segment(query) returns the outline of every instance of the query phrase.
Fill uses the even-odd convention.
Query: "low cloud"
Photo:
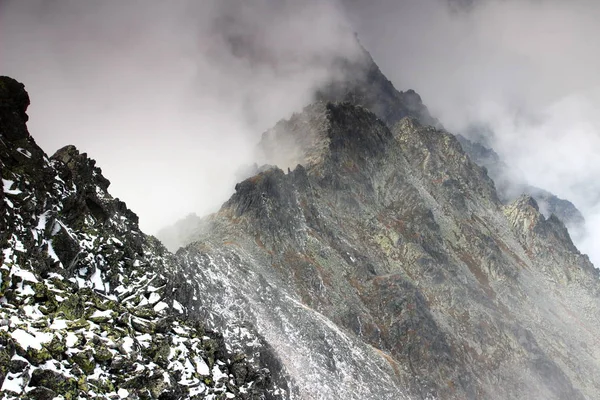
[[[22,2],[17,0],[0,2],[1,72],[25,83],[32,99],[29,128],[35,139],[49,154],[67,144],[73,144],[96,160],[112,183],[111,192],[122,199],[139,215],[142,228],[151,233],[192,212],[203,214],[216,209],[232,192],[240,165],[254,161],[253,151],[262,131],[311,101],[315,89],[336,74],[329,66],[335,57],[353,57],[358,54],[355,41],[348,28],[343,10],[335,1],[308,1],[238,0],[176,1],[84,2],[72,0]]]
[[[88,2],[69,0],[4,1],[0,3],[1,72],[24,82],[32,97],[30,131],[48,153],[71,143],[95,158],[113,184],[111,190],[140,215],[142,228],[152,233],[193,211],[202,214],[216,209],[232,192],[239,166],[253,161],[255,145],[263,131],[311,101],[315,88],[337,75],[330,65],[334,57],[355,57],[357,48],[350,31],[354,29],[389,79],[400,89],[415,88],[433,113],[451,132],[460,133],[477,124],[489,126],[494,134],[486,138],[519,177],[574,202],[584,213],[590,233],[577,244],[600,265],[600,207],[600,186],[594,178],[600,174],[600,118],[595,110],[600,109],[600,57],[595,40],[599,33],[600,3],[590,0],[403,0],[305,0],[247,0]]]

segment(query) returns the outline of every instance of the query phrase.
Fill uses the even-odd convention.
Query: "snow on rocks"
[[[173,258],[156,239],[140,233],[135,215],[107,192],[108,182],[91,160],[71,146],[62,149],[50,160],[31,142],[28,149],[21,143],[18,152],[32,162],[15,173],[0,160],[5,207],[1,208],[0,221],[6,229],[6,240],[0,244],[0,393],[0,399],[43,398],[72,399],[249,398],[268,389],[268,376],[229,352],[221,336],[205,328],[203,323],[188,319],[189,310],[171,296],[176,289],[170,283],[178,272]],[[234,373],[242,365],[252,379]],[[265,383],[261,388],[254,382],[261,377]]]

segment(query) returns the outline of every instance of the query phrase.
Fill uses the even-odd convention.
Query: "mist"
[[[484,138],[513,170],[514,175],[524,177],[529,184],[543,188],[571,201],[580,209],[586,219],[587,235],[575,239],[580,250],[588,254],[595,265],[600,266],[600,170],[600,53],[595,39],[600,36],[600,3],[592,0],[576,0],[567,2],[555,0],[492,0],[473,1],[409,0],[401,2],[386,0],[367,2],[347,0],[352,21],[361,39],[383,71],[398,88],[412,87],[420,94],[432,113],[453,133],[468,133],[473,126],[484,125],[491,133]]]
[[[358,53],[351,31],[357,31],[361,42],[399,90],[415,88],[431,111],[451,133],[466,133],[476,124],[490,127],[486,140],[514,170],[528,182],[573,202],[586,217],[588,233],[577,240],[578,247],[600,266],[600,175],[600,74],[600,57],[595,40],[599,33],[600,3],[590,0],[486,0],[474,1],[452,0],[302,0],[222,0],[161,2],[157,1],[6,1],[0,2],[0,72],[24,82],[31,97],[29,131],[49,154],[69,143],[96,159],[112,183],[111,191],[139,215],[141,227],[150,234],[193,211],[200,215],[216,210],[232,193],[240,167],[255,161],[254,148],[264,130],[308,104],[318,86],[338,76],[331,63],[337,57],[353,58]]]
[[[29,131],[49,155],[64,145],[72,144],[96,160],[111,183],[110,193],[123,200],[139,215],[141,228],[150,234],[192,212],[202,215],[217,209],[233,192],[240,168],[255,161],[254,150],[262,132],[311,101],[316,88],[336,76],[330,64],[335,57],[353,58],[359,52],[342,8],[335,1],[318,1],[226,0],[161,2],[157,1],[30,1],[0,1],[0,72],[24,83],[31,97]]]

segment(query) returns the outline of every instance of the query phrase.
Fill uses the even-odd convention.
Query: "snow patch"
[[[32,154],[27,150],[23,148],[18,148],[15,150],[24,156],[28,158],[31,158]]]
[[[51,325],[50,324],[50,329],[58,330],[62,330],[67,329],[67,321],[63,319],[55,319]]]
[[[158,313],[168,308],[169,308],[168,304],[164,302],[160,301],[162,302],[158,302],[154,307],[154,311]]]
[[[103,311],[97,310],[89,317],[92,318],[101,318],[105,317],[107,318],[111,318],[111,315],[112,311],[110,310]]]
[[[178,312],[183,313],[184,311],[182,305],[176,300],[174,300],[173,303],[173,308],[175,308]]]
[[[90,278],[90,281],[95,289],[101,291],[106,291],[105,285],[102,279],[101,272],[97,267],[94,272]]]
[[[202,376],[207,376],[210,374],[210,370],[208,366],[204,360],[200,357],[195,357],[194,361],[195,361],[197,373]]]
[[[48,333],[34,332],[35,336],[21,329],[17,329],[12,332],[12,338],[18,342],[22,348],[26,350],[30,347],[37,350],[42,350],[42,343],[46,343],[51,341],[53,335]]]
[[[6,264],[14,262],[13,258],[14,254],[12,248],[7,248],[3,250],[4,260],[4,264]]]
[[[77,336],[73,333],[68,331],[66,339],[66,343],[67,347],[71,348],[75,346],[79,340]]]
[[[222,379],[226,379],[228,376],[219,369],[217,365],[214,365],[213,369],[212,370],[213,381],[216,382],[220,381]]]
[[[24,246],[22,242],[13,234],[12,239],[14,243],[14,249],[17,251],[21,252],[25,252],[26,251]]]
[[[118,239],[114,237],[111,237],[108,241],[109,245],[110,243],[114,243],[118,245],[123,246],[123,242]]]
[[[129,337],[125,337],[123,340],[123,349],[129,354],[133,352],[133,348],[134,342],[133,338]]]
[[[36,228],[38,230],[44,230],[46,226],[47,222],[47,216],[49,212],[50,211],[46,211],[39,216],[38,221]]]
[[[148,299],[148,301],[150,304],[154,304],[160,301],[161,298],[159,294],[155,292],[152,292]]]
[[[46,241],[46,242],[48,246],[47,250],[48,254],[52,259],[55,263],[56,262],[60,263],[61,262],[54,250],[52,244],[52,240],[48,241]]]
[[[44,316],[44,314],[40,312],[38,306],[26,305],[24,307],[23,305],[23,310],[27,316],[28,317],[33,319],[37,319]]]
[[[23,377],[19,374],[8,373],[4,380],[4,381],[0,390],[2,392],[10,391],[18,394],[22,394],[24,384]]]
[[[23,281],[35,283],[36,283],[40,282],[38,280],[32,272],[23,269],[16,265],[13,265],[11,272],[11,275],[15,275],[21,277]]]
[[[14,181],[10,180],[2,179],[4,193],[13,195],[17,195],[22,193],[22,191],[18,189],[11,189],[11,188],[14,183]]]

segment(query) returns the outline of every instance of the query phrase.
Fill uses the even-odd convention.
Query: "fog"
[[[352,21],[363,42],[385,73],[397,87],[406,88],[411,87],[420,93],[432,113],[453,133],[467,132],[469,127],[479,124],[487,125],[494,134],[486,139],[506,163],[531,184],[548,190],[573,202],[582,212],[587,221],[588,235],[577,242],[579,248],[590,256],[596,265],[600,265],[600,163],[600,53],[596,39],[600,35],[600,2],[589,0],[560,1],[556,0],[498,0],[446,3],[439,0],[402,1],[378,0],[368,2],[350,1]]]
[[[125,201],[139,216],[141,228],[151,234],[193,211],[201,215],[217,209],[232,193],[240,166],[254,161],[253,151],[263,131],[311,101],[317,87],[336,76],[329,63],[336,57],[352,58],[357,54],[357,46],[341,7],[333,2],[313,0],[303,1],[240,0],[182,1],[57,1],[30,0],[0,2],[0,72],[25,83],[31,98],[29,130],[40,146],[50,154],[64,145],[73,144],[96,160],[111,183],[111,193]]]
[[[600,184],[596,178],[600,173],[600,73],[600,56],[595,39],[599,35],[600,3],[592,0],[483,0],[479,1],[417,0],[302,0],[225,0],[160,2],[156,1],[9,1],[0,2],[0,72],[24,82],[32,99],[29,130],[47,153],[71,143],[97,160],[112,183],[111,191],[140,215],[142,228],[151,233],[192,212],[203,214],[216,209],[232,192],[239,166],[254,161],[253,147],[264,130],[309,102],[317,86],[337,75],[329,63],[337,56],[353,58],[357,50],[350,32],[354,29],[383,71],[399,89],[415,88],[431,111],[453,133],[465,132],[474,124],[486,124],[494,134],[487,139],[504,160],[530,183],[573,201],[585,215],[590,233],[577,244],[600,266]]]

